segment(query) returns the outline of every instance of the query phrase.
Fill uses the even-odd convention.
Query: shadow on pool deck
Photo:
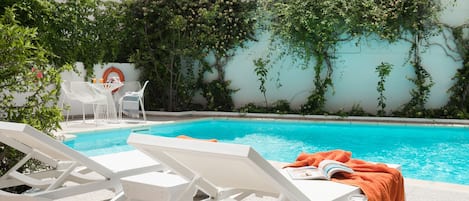
[[[269,118],[296,119],[318,121],[358,121],[362,122],[367,121],[378,123],[406,123],[413,124],[413,123],[438,125],[442,124],[447,125],[454,125],[469,126],[469,120],[444,120],[422,119],[383,118],[355,117],[319,116],[286,115],[268,114],[249,114],[222,112],[181,112],[177,113],[161,112],[153,112],[147,112],[147,123],[142,120],[124,120],[125,123],[107,123],[104,121],[98,121],[98,123],[91,119],[87,120],[84,125],[81,119],[67,122],[61,122],[62,130],[55,133],[58,135],[64,135],[71,132],[79,132],[106,129],[130,127],[135,126],[143,126],[152,124],[211,117],[227,117],[250,118]],[[469,185],[462,185],[405,178],[405,185],[406,201],[469,201]],[[106,200],[111,198],[113,193],[100,191],[95,195],[91,194],[63,200],[64,201],[91,201]]]

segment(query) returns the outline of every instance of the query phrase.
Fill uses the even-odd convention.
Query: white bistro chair
[[[71,103],[72,100],[79,101],[81,102],[82,106],[83,118],[83,122],[85,122],[85,116],[84,103],[80,101],[80,99],[77,95],[73,94],[71,90],[71,82],[67,80],[63,80],[61,83],[61,89],[64,94],[64,98],[63,96],[61,105],[62,109],[66,109],[67,110],[66,117],[66,122],[68,122],[69,116],[69,115],[71,108],[67,108],[70,107]],[[67,99],[68,106],[65,106],[65,102]]]
[[[127,92],[119,99],[119,119],[122,119],[122,113],[126,112],[129,116],[134,116],[132,115],[138,116],[139,114],[139,105],[141,108],[144,120],[145,122],[146,120],[146,116],[144,106],[144,99],[143,101],[144,95],[144,91],[149,81],[147,80],[139,91]]]
[[[116,103],[118,103],[118,102],[126,93],[135,91],[139,91],[142,87],[140,82],[138,81],[125,81],[124,85],[117,90],[113,95],[114,98]]]
[[[99,111],[102,110],[104,115],[106,116],[105,118],[109,117],[108,110],[108,106],[107,97],[104,95],[100,93],[87,82],[77,81],[75,82],[71,82],[70,85],[70,91],[73,96],[77,98],[76,100],[80,101],[83,105],[88,104],[93,106],[93,111],[95,122],[99,117]],[[83,120],[85,115],[84,105],[82,109],[83,111]]]

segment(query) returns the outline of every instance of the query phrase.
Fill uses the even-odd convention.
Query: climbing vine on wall
[[[225,68],[230,59],[234,56],[234,50],[239,47],[243,47],[245,42],[251,40],[255,40],[254,36],[255,26],[255,12],[257,8],[257,2],[254,0],[217,0],[212,2],[209,5],[202,9],[206,18],[202,23],[204,27],[203,41],[207,55],[213,53],[214,61],[209,65],[205,65],[201,70],[200,75],[206,72],[216,71],[217,78],[209,82],[205,81],[203,76],[199,76],[199,86],[203,92],[202,94],[207,101],[207,109],[215,110],[232,111],[234,106],[231,96],[237,89],[230,88],[230,81],[225,79]]]
[[[333,62],[338,42],[374,35],[385,41],[394,42],[401,40],[409,41],[418,46],[420,42],[413,39],[423,40],[431,36],[435,26],[437,13],[442,9],[438,1],[417,0],[413,1],[399,0],[383,0],[379,1],[365,0],[296,0],[284,1],[264,0],[263,4],[272,6],[263,6],[269,14],[271,19],[269,22],[274,38],[287,44],[286,54],[294,55],[302,62],[303,66],[313,66],[315,71],[314,77],[314,88],[306,103],[302,108],[303,114],[320,113],[323,109],[326,99],[326,92],[332,87]],[[416,76],[414,84],[424,83],[423,87],[418,85],[416,94],[426,93],[431,84],[428,84],[428,75],[419,60],[418,51],[412,63],[415,68]],[[420,100],[417,104],[421,105],[424,100]],[[409,52],[416,50],[412,48]]]
[[[393,65],[386,62],[382,62],[381,64],[377,66],[375,70],[378,74],[379,80],[377,86],[377,90],[379,94],[379,97],[377,98],[378,102],[378,110],[377,115],[380,116],[384,116],[386,113],[385,109],[386,107],[386,98],[384,94],[386,77],[390,74]]]
[[[265,61],[261,58],[258,59],[253,61],[254,65],[255,66],[254,71],[259,78],[258,79],[259,83],[260,81],[259,89],[263,95],[264,99],[265,107],[268,107],[268,103],[266,94],[267,90],[265,86],[266,80],[267,80],[268,70],[266,67],[266,65],[270,62],[269,60]]]
[[[225,80],[225,73],[224,69],[229,59],[233,54],[231,50],[242,45],[245,41],[253,39],[255,22],[252,12],[256,7],[256,1],[226,0],[203,0],[199,1],[185,0],[167,0],[157,1],[135,0],[137,1],[125,1],[128,8],[126,25],[128,33],[128,44],[133,44],[128,48],[134,50],[131,54],[132,61],[136,63],[137,68],[141,68],[146,79],[152,80],[153,84],[149,94],[154,94],[154,104],[148,108],[164,108],[171,111],[183,109],[187,109],[190,97],[183,94],[194,94],[194,91],[200,89],[207,102],[208,109],[214,109],[231,110],[233,106],[230,94],[235,91],[229,88],[229,81]],[[208,82],[204,79],[204,73],[214,71],[218,74],[215,80]],[[208,55],[213,55],[215,61],[209,63],[206,59]],[[193,72],[199,77],[194,77],[186,72]],[[221,103],[222,100],[229,100],[227,103]],[[189,78],[192,84],[187,85]]]
[[[426,109],[425,108],[425,104],[430,96],[430,92],[431,88],[434,84],[431,76],[422,64],[422,61],[418,47],[418,42],[414,42],[411,49],[410,53],[413,53],[413,60],[409,63],[411,63],[414,69],[415,77],[409,79],[416,87],[410,91],[411,99],[401,107],[403,108],[399,111],[393,112],[401,116],[410,117],[424,117]]]
[[[456,27],[445,26],[450,32],[453,39],[455,43],[455,47],[453,47],[448,44],[446,44],[449,50],[455,52],[459,55],[463,65],[460,69],[458,69],[453,79],[455,82],[453,86],[449,90],[450,98],[447,104],[443,109],[443,114],[441,114],[450,118],[469,118],[469,38],[465,38],[463,30],[469,29],[469,24],[465,24],[460,26]]]

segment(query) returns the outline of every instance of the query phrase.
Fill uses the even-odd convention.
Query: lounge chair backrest
[[[106,177],[111,176],[112,172],[105,167],[76,151],[68,147],[62,143],[28,125],[24,124],[8,122],[0,122],[0,140],[4,143],[12,147],[21,151],[28,151],[25,149],[31,149],[41,154],[36,155],[32,157],[51,165],[54,165],[61,161],[80,161],[84,165],[96,171]]]
[[[136,134],[131,134],[127,143],[157,160],[188,180],[192,180],[198,177],[202,178],[207,184],[212,184],[217,188],[224,188],[247,189],[254,191],[280,193],[287,197],[290,200],[299,200],[297,201],[309,200],[305,195],[274,167],[252,148],[248,146],[244,145],[221,143],[217,143],[195,140],[189,140],[146,135]],[[204,186],[199,186],[204,190],[210,192],[210,188],[204,188]]]
[[[163,167],[154,161],[136,151],[119,153],[90,158],[68,147],[62,143],[28,125],[19,123],[5,122],[0,121],[0,142],[24,153],[23,157],[0,176],[0,201],[43,200],[55,200],[106,189],[115,191],[116,195],[121,195],[122,186],[119,181],[120,178],[156,171],[161,171]],[[20,168],[24,166],[31,159],[36,159],[53,168],[21,173]],[[4,188],[19,186],[23,185],[32,187],[34,191],[19,195],[3,191]]]
[[[142,98],[143,98],[145,89],[147,86],[149,82],[148,80],[146,81],[145,82],[142,88],[137,92],[139,97]]]

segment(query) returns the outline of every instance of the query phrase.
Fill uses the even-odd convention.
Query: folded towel
[[[314,153],[314,154],[301,153],[295,162],[286,166],[286,167],[317,166],[318,166],[321,161],[326,159],[338,161],[344,163],[355,171],[354,173],[350,174],[336,173],[332,179],[332,181],[357,186],[363,191],[368,198],[368,201],[405,201],[404,183],[404,179],[399,171],[384,164],[370,163],[362,160],[352,159],[351,158],[352,153],[347,151],[339,150],[335,150],[331,151]]]
[[[216,139],[199,139],[184,135],[180,135],[176,137],[182,139],[198,140],[206,141],[211,142],[218,142],[218,140]]]

